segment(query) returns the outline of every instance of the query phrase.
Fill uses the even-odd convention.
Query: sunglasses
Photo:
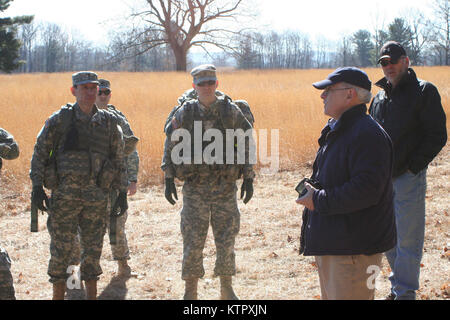
[[[211,81],[206,81],[198,83],[197,86],[202,87],[208,86],[212,86],[216,84],[216,81],[214,80],[209,80]]]
[[[380,61],[380,65],[383,67],[385,67],[389,65],[390,64],[394,65],[398,63],[400,59],[404,58],[402,57],[400,57],[396,59],[384,59]]]
[[[111,93],[111,90],[99,90],[98,95],[99,96],[101,96],[103,93],[106,97],[107,96]]]

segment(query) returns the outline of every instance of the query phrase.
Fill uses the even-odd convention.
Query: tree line
[[[238,67],[244,69],[263,69],[286,68],[290,69],[319,68],[333,68],[350,65],[361,67],[369,67],[376,66],[380,49],[385,42],[392,40],[400,42],[404,47],[413,65],[450,65],[450,27],[449,20],[450,12],[449,1],[445,0],[441,3],[444,7],[439,7],[441,11],[436,10],[436,14],[440,14],[441,19],[426,20],[421,13],[412,13],[406,17],[395,18],[384,30],[376,28],[372,31],[362,29],[348,35],[344,35],[339,41],[330,41],[322,37],[313,41],[308,35],[300,32],[292,31],[260,33],[254,32],[243,35],[237,40],[239,44],[234,54]]]
[[[111,35],[110,44],[106,47],[99,47],[90,41],[83,39],[76,30],[68,31],[53,23],[30,23],[19,28],[18,37],[22,44],[19,51],[19,59],[23,62],[17,72],[27,73],[32,72],[61,72],[83,70],[116,71],[160,71],[173,69],[171,52],[164,48],[159,47],[145,52],[139,52],[139,46],[126,49],[127,42],[132,35],[128,33],[115,33]]]
[[[150,9],[133,15],[122,31],[110,31],[108,45],[101,47],[82,38],[77,31],[68,31],[55,24],[24,21],[16,27],[9,27],[9,32],[15,32],[21,45],[14,66],[20,66],[13,72],[58,72],[84,70],[117,71],[153,71],[186,70],[188,65],[196,63],[194,55],[189,55],[190,49],[195,45],[210,53],[210,62],[220,65],[232,65],[240,69],[289,69],[334,68],[346,65],[365,67],[376,66],[377,57],[382,44],[390,39],[402,43],[414,65],[450,65],[450,9],[449,0],[433,0],[433,17],[425,18],[422,13],[412,10],[401,17],[396,18],[385,26],[380,23],[370,30],[362,29],[350,34],[342,35],[341,39],[332,41],[324,37],[313,39],[307,34],[300,31],[263,32],[214,28],[212,24],[214,20],[229,16],[238,17],[243,13],[237,10],[244,0],[224,1],[229,7],[223,5],[214,10],[212,8],[217,2],[210,0],[195,1],[191,0],[159,2],[161,7],[156,6],[156,1],[146,0]],[[211,45],[223,50],[221,54],[211,53]],[[0,2],[9,2],[12,0],[0,0]]]

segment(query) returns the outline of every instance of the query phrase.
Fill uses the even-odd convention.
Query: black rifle
[[[114,210],[114,209],[117,198],[116,194],[113,194],[115,195],[111,197],[111,206],[110,219],[109,232],[110,244],[112,245],[116,245],[117,243],[116,237],[117,223],[117,209],[115,213]],[[113,201],[114,199],[114,203]]]
[[[117,221],[117,217],[115,214],[111,214],[110,217],[110,228],[109,232],[110,242],[111,245],[116,245],[117,243],[116,237]]]
[[[33,232],[38,232],[38,209],[36,205],[32,203],[31,204],[31,220],[30,231]]]

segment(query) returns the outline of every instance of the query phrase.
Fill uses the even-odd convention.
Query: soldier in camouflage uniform
[[[126,261],[130,259],[129,249],[125,232],[125,222],[126,224],[128,214],[126,212],[116,219],[107,219],[108,223],[107,230],[111,230],[109,224],[110,223],[116,223],[116,235],[115,244],[112,244],[113,240],[111,238],[111,249],[114,260],[118,261],[118,276],[131,276],[131,269]],[[119,124],[125,137],[134,137],[134,133],[131,129],[127,119],[123,113],[116,109],[113,105],[109,104],[112,95],[111,90],[110,81],[103,79],[99,79],[99,90],[96,102],[97,107],[104,110],[105,109],[116,115],[119,120]],[[135,147],[131,154],[126,157],[126,162],[128,181],[128,196],[133,196],[137,190],[137,180],[139,165],[139,156]],[[75,240],[76,241],[75,245],[73,264],[78,264],[79,255],[80,253],[78,235]],[[117,199],[118,194],[117,190],[111,190],[110,194],[108,210],[110,212],[112,204],[114,204]]]
[[[164,133],[167,127],[167,126],[172,119],[172,118],[175,113],[184,103],[185,102],[189,100],[193,100],[198,99],[198,96],[196,91],[192,88],[185,91],[177,100],[177,104],[172,110],[167,118],[165,123],[164,126]],[[228,100],[231,101],[233,100],[228,96],[222,92],[216,89],[215,94],[218,97],[223,97]]]
[[[203,258],[202,254],[210,222],[213,230],[217,253],[214,275],[220,276],[221,288],[221,300],[237,299],[232,287],[232,276],[236,274],[234,246],[240,225],[240,213],[237,205],[236,190],[236,181],[242,174],[244,179],[241,189],[241,198],[245,195],[244,203],[248,202],[253,194],[253,180],[255,176],[252,165],[247,161],[243,165],[231,164],[208,164],[204,161],[200,164],[186,164],[176,165],[172,157],[172,151],[177,143],[172,141],[172,135],[179,129],[185,129],[189,131],[192,143],[194,143],[194,136],[193,127],[195,122],[201,121],[203,134],[207,129],[219,129],[222,133],[227,129],[241,129],[245,132],[253,127],[238,107],[223,95],[216,96],[215,92],[218,85],[216,74],[216,68],[212,65],[203,65],[192,70],[193,86],[198,95],[198,99],[188,100],[175,112],[165,128],[166,136],[162,168],[165,174],[165,198],[173,205],[177,196],[174,180],[175,177],[184,181],[183,192],[183,207],[181,213],[181,231],[183,238],[183,249],[182,278],[185,282],[185,290],[184,299],[197,299],[198,279],[204,276]],[[246,159],[249,159],[249,145],[246,144],[245,153]]]
[[[31,163],[30,177],[33,185],[32,201],[40,210],[49,211],[47,225],[51,240],[50,245],[50,258],[48,272],[53,288],[53,299],[64,299],[69,264],[73,247],[73,241],[79,227],[81,244],[81,280],[85,281],[87,299],[96,299],[98,278],[101,273],[100,260],[106,226],[108,197],[110,188],[121,190],[115,206],[120,207],[120,212],[124,213],[127,208],[127,191],[126,170],[124,160],[124,142],[117,118],[111,113],[98,109],[95,105],[98,89],[98,79],[96,73],[84,71],[76,73],[72,76],[73,84],[71,91],[76,98],[76,104],[61,108],[48,119],[38,135]],[[54,159],[57,181],[48,182],[47,171],[51,159]],[[52,185],[51,199],[49,201],[43,187]],[[65,126],[68,114],[71,125],[61,133],[61,127]]]
[[[0,300],[15,300],[15,292],[13,284],[13,279],[10,270],[11,265],[11,261],[6,250],[0,246]],[[5,130],[0,127],[0,175],[1,173],[2,163],[2,159],[12,160],[19,156],[19,149],[17,144],[12,135]]]

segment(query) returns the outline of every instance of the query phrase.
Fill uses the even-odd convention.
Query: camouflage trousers
[[[13,284],[13,279],[10,270],[11,265],[11,261],[6,250],[0,246],[0,300],[15,300],[15,292]]]
[[[116,245],[111,245],[111,249],[114,260],[126,260],[130,259],[129,249],[126,235],[125,231],[125,227],[128,215],[127,211],[121,216],[116,219]],[[79,232],[74,238],[72,258],[71,259],[71,265],[78,265],[80,262],[81,253]],[[109,218],[109,214],[113,205],[117,199],[118,195],[116,191],[111,191],[106,213],[106,221],[107,225],[106,230],[111,238],[110,227],[111,219]]]
[[[183,207],[180,214],[181,218],[180,226],[183,239],[183,248],[182,279],[194,278],[200,278],[204,276],[205,272],[203,265],[203,252],[210,222],[212,228],[216,249],[216,258],[214,272],[214,276],[233,275],[236,273],[235,262],[235,254],[234,250],[235,240],[240,228],[240,213],[237,204],[236,193],[237,189],[234,182],[221,185],[197,184],[193,184],[186,182],[183,188]]]
[[[68,199],[61,195],[53,194],[51,201],[51,208],[47,222],[48,230],[51,238],[50,247],[51,256],[48,269],[48,274],[52,283],[64,281],[69,277],[68,268],[71,264],[71,260],[74,249],[74,239],[77,235],[78,229],[80,232],[81,254],[81,263],[80,268],[81,280],[92,280],[97,279],[102,272],[100,265],[100,260],[106,226],[106,222],[107,196],[103,200],[93,201],[89,201],[77,199],[73,200]]]

